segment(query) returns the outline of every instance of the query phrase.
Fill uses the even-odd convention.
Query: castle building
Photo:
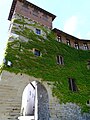
[[[75,49],[89,50],[90,50],[90,40],[80,39],[66,33],[56,28],[53,29],[53,30],[57,35],[57,41],[64,43],[71,46],[72,47],[77,48]]]
[[[4,62],[2,69],[0,85],[0,120],[17,120],[20,115],[20,111],[24,111],[21,107],[22,97],[23,91],[25,91],[26,86],[32,86],[32,90],[36,87],[32,85],[33,82],[37,83],[38,108],[37,112],[38,120],[89,120],[90,118],[89,110],[90,102],[90,50],[90,41],[88,40],[80,39],[66,33],[56,28],[53,29],[52,24],[56,16],[53,14],[29,2],[25,0],[13,0],[8,19],[11,21],[9,29],[10,33],[10,38],[9,36]],[[36,120],[34,113],[35,109],[33,104],[31,111],[34,118],[31,120]],[[33,93],[29,90],[30,98],[34,98],[35,94],[34,90]],[[84,111],[85,110],[83,115],[81,112],[81,107]],[[27,116],[30,115],[27,110]],[[32,102],[34,105],[33,101]]]
[[[41,25],[46,27],[50,29],[52,29],[52,23],[56,16],[49,12],[29,2],[25,0],[26,1],[20,0],[14,0],[12,4],[8,19],[8,20],[12,21],[15,17],[15,14],[19,14],[27,18],[33,20],[31,21],[35,21]],[[52,30],[56,33],[57,37],[57,41],[64,43],[71,46],[72,47],[77,48],[75,49],[90,50],[90,40],[80,39],[66,33],[56,28],[55,28]],[[36,29],[36,33],[39,34],[42,32],[38,29]]]
[[[51,29],[52,27],[52,21],[54,20],[56,16],[39,7],[25,0],[26,1],[22,0],[17,0],[19,1],[15,0],[14,0],[12,4],[8,19],[8,20],[12,20],[13,15],[16,13],[28,18],[39,23],[40,24],[45,26]]]

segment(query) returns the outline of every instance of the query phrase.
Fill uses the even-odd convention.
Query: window
[[[36,34],[40,35],[41,34],[41,30],[40,29],[36,29]]]
[[[72,91],[77,91],[77,87],[75,83],[75,80],[71,78],[68,79],[69,85],[69,89]]]
[[[70,45],[70,41],[71,40],[67,39],[66,40],[67,45]]]
[[[57,41],[60,42],[61,42],[61,36],[57,36]]]
[[[86,104],[89,108],[90,106],[90,100],[87,100]]]
[[[34,55],[36,56],[40,56],[40,51],[36,49],[33,49]]]
[[[7,64],[7,66],[11,67],[12,66],[12,62],[10,61],[8,61]]]
[[[87,104],[90,104],[90,101],[88,99]]]
[[[57,57],[57,64],[61,64],[60,65],[64,64],[63,59],[63,57],[59,55]]]
[[[75,48],[78,49],[79,49],[79,47],[78,43],[75,43]]]
[[[3,63],[9,67],[11,67],[12,66],[12,62],[8,60],[7,61],[4,57],[3,62]]]
[[[87,43],[84,43],[83,46],[84,46],[84,50],[87,50],[88,48],[88,47]]]

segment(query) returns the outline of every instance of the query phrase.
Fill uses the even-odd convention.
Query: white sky
[[[56,15],[57,16],[53,23],[53,27],[56,28],[57,28],[70,34],[80,38],[86,39],[90,39],[90,0],[61,0],[57,0],[51,1],[53,0],[27,0],[46,10]],[[7,20],[8,18],[9,13],[11,6],[13,0],[0,0],[0,12],[1,10],[0,19],[0,63],[1,65],[4,53],[6,47],[6,43],[8,39],[8,30],[10,22]]]

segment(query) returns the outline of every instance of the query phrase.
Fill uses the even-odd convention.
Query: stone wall
[[[43,81],[40,79],[34,78],[34,77],[23,74],[18,74],[12,73],[5,71],[3,71],[1,76],[0,87],[0,109],[1,107],[0,112],[0,120],[17,120],[17,119],[20,114],[21,105],[22,95],[23,91],[25,87],[28,83],[34,81],[38,81],[39,83],[39,84],[38,88],[40,92],[40,89],[42,89],[41,92],[38,93],[39,97],[43,98],[47,104],[47,105],[42,108],[41,113],[43,113],[42,110],[47,109],[46,113],[48,117],[44,120],[48,120],[49,118],[49,117],[53,119],[53,118],[57,118],[53,115],[53,111],[56,114],[57,111],[54,109],[52,108],[55,108],[55,104],[57,107],[58,105],[59,104],[57,99],[56,98],[52,96],[52,88],[48,83],[48,82]],[[41,106],[39,106],[39,109],[41,109]],[[43,96],[39,96],[42,94],[43,94]],[[41,118],[40,116],[40,120],[42,120]],[[42,105],[44,104],[43,102]]]
[[[34,12],[34,6],[30,7],[32,6],[28,6],[28,10],[23,4],[24,3],[22,3],[18,1],[17,0],[17,4],[16,7],[15,12],[27,17],[27,18],[31,18],[33,20],[38,22],[38,23],[48,27],[48,28],[52,28],[52,18],[53,17],[49,16],[50,15],[46,13],[46,14],[43,12],[40,11],[42,10],[36,9],[38,12],[35,16],[33,10]],[[46,15],[48,16],[48,19],[47,20],[43,19],[43,16]]]
[[[39,107],[39,115],[40,120],[90,120],[90,115],[89,113],[85,113],[81,114],[81,110],[80,107],[75,104],[71,103],[61,104],[59,104],[59,100],[55,97],[53,97],[52,92],[53,83],[49,82],[43,81],[34,77],[23,74],[18,74],[12,73],[5,71],[3,71],[1,76],[0,87],[0,120],[17,120],[18,116],[20,116],[21,102],[22,98],[22,94],[25,87],[28,83],[34,81],[38,81],[39,83],[38,87],[39,93],[38,95],[40,99],[39,98],[39,103],[41,103],[41,105]],[[45,118],[45,115],[48,117]],[[47,111],[44,110],[48,109],[47,110]],[[42,112],[46,112],[44,114],[44,113]],[[42,102],[43,101],[45,102]],[[43,106],[44,105],[46,106]]]
[[[49,120],[49,100],[48,93],[46,89],[42,84],[38,82],[37,86],[38,96],[38,119],[41,120]]]
[[[45,28],[45,26],[40,27],[42,26],[41,25],[34,21],[26,17],[22,17],[24,16],[18,14],[14,14],[13,17],[13,18],[10,25],[9,30],[9,35],[10,33],[9,40],[10,41],[15,41],[13,40],[18,39],[25,42],[28,42],[28,40],[25,36],[24,38],[24,34],[23,36],[19,34],[16,33],[17,29],[20,33],[20,30],[22,32],[25,28],[26,30],[26,28],[30,30],[30,32],[33,31],[36,35],[36,29],[39,29],[41,32],[40,36],[42,36],[45,40],[46,38],[46,32],[43,30],[46,30],[49,34],[50,30],[51,29]],[[23,24],[13,21],[15,20],[23,22],[21,23]]]

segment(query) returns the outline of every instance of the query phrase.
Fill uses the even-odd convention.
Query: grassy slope
[[[56,41],[53,33],[48,34],[47,36],[47,40],[43,39],[40,37],[36,35],[28,29],[26,27],[23,32],[19,32],[16,30],[17,33],[23,35],[29,39],[29,42],[23,42],[16,40],[13,42],[8,43],[8,46],[6,52],[6,60],[8,60],[12,61],[13,65],[14,66],[10,67],[4,66],[3,69],[12,72],[19,73],[19,72],[28,74],[36,77],[37,78],[41,78],[46,81],[53,81],[54,84],[53,93],[55,95],[60,99],[60,102],[71,102],[76,103],[82,107],[84,111],[88,110],[86,106],[86,102],[89,98],[90,100],[90,70],[87,69],[87,61],[90,60],[90,51],[87,51],[77,50],[66,45],[62,43],[59,43]],[[68,79],[69,77],[74,78],[76,82],[76,84],[78,88],[78,92],[72,92],[69,90]],[[64,65],[58,65],[56,61],[56,56],[59,55],[63,56],[64,60]],[[33,48],[36,48],[41,51],[42,55],[43,56],[38,57],[34,56],[34,55],[32,51]]]

